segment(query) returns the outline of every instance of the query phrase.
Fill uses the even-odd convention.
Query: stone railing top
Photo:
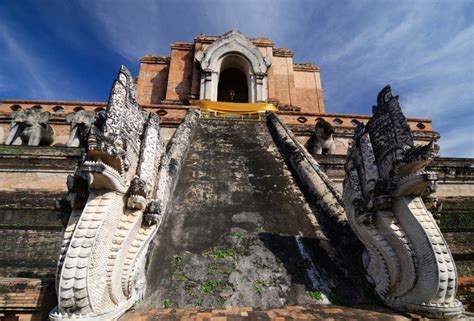
[[[107,102],[91,102],[69,101],[60,101],[38,100],[0,100],[0,113],[11,113],[11,112],[21,108],[36,108],[56,114],[67,113],[82,110],[93,110],[97,111],[101,108],[107,108]],[[160,104],[141,104],[141,107],[152,110],[165,108],[167,109],[186,110],[193,107],[182,105]]]

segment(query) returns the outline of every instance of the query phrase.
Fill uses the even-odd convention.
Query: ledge
[[[0,173],[5,172],[10,173],[23,172],[21,173],[34,172],[68,173],[73,172],[77,162],[81,159],[84,150],[80,148],[57,146],[21,146],[0,145]]]
[[[291,51],[287,48],[274,48],[273,51],[273,56],[278,57],[293,57],[294,55],[292,51]]]
[[[302,71],[311,72],[320,71],[320,68],[314,64],[312,63],[303,63],[299,64],[293,64],[293,67],[294,71]]]
[[[0,304],[0,310],[32,311],[47,310],[55,304],[54,285],[54,279],[22,278],[0,278],[0,291],[1,295]]]
[[[159,64],[169,64],[171,59],[170,58],[169,56],[161,56],[151,55],[147,54],[140,58],[140,63]]]
[[[193,49],[193,45],[192,43],[182,42],[176,42],[172,44],[171,43],[170,48],[173,50],[177,50],[192,51]]]
[[[10,157],[17,158],[28,158],[31,156],[35,156],[36,159],[46,157],[44,158],[59,157],[72,157],[79,158],[82,153],[81,148],[74,147],[54,146],[29,146],[17,145],[19,146],[11,145],[0,145],[0,158]]]

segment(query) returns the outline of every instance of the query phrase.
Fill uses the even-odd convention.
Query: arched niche
[[[220,75],[223,71],[232,68],[241,70],[245,75],[247,79],[248,93],[248,102],[255,102],[266,101],[268,97],[268,83],[267,70],[271,63],[270,57],[264,57],[254,44],[237,30],[234,30],[225,34],[209,46],[206,51],[197,51],[196,58],[200,63],[201,69],[200,100],[206,100],[217,101],[218,95],[218,87]]]
[[[231,102],[248,103],[249,101],[250,93],[248,83],[248,78],[244,72],[237,68],[232,67],[221,71],[219,78],[218,87],[218,92],[217,101],[227,102]]]

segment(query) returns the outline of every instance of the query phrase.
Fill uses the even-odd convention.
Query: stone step
[[[400,321],[404,320],[421,319],[417,316],[413,315],[404,315],[390,309],[379,306],[364,306],[351,308],[334,305],[325,305],[321,306],[288,306],[280,308],[268,309],[263,309],[247,307],[235,307],[211,309],[188,308],[178,309],[153,309],[145,311],[130,312],[122,317],[119,321],[176,320],[199,320],[220,321],[231,320],[235,321],[240,320],[276,320],[280,321],[287,320],[395,320]]]

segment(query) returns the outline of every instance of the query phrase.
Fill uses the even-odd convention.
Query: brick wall
[[[66,178],[68,173],[72,173],[81,153],[80,148],[5,146],[0,144],[0,320],[44,320],[56,301],[54,286],[54,278],[62,233],[62,226],[58,218],[58,213],[54,208],[54,200],[61,197],[66,193]]]
[[[280,103],[294,105],[294,85],[293,62],[292,57],[284,57],[274,56],[273,59],[272,64],[270,67],[271,73],[269,70],[269,84],[270,82],[269,91],[268,99],[277,99]],[[270,91],[270,89],[274,91]]]
[[[193,68],[193,62],[194,56],[192,48],[192,45],[188,44],[177,43],[172,45],[171,57],[166,94],[166,100],[181,100],[188,99],[191,92],[191,88]]]
[[[324,113],[324,101],[320,78],[319,70],[299,70],[295,67],[294,75],[295,89],[294,105],[300,107],[302,112],[315,113]]]
[[[0,319],[6,321],[35,321],[46,320],[48,312],[56,305],[54,284],[53,280],[32,279],[24,278],[11,278],[7,279],[0,279]]]
[[[159,57],[146,55],[140,61],[140,68],[139,75],[137,79],[137,99],[140,104],[159,104],[166,96],[166,88],[168,80],[169,66],[170,61],[169,57]]]

